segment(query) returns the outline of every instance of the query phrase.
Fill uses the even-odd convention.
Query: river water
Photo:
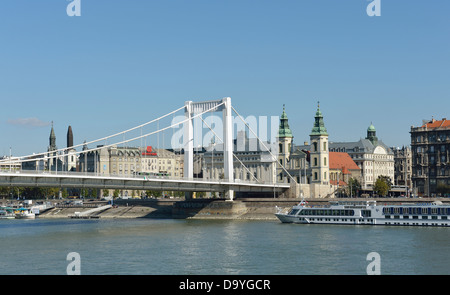
[[[0,274],[27,275],[39,274],[65,275],[72,260],[67,257],[70,252],[78,253],[78,271],[83,275],[296,275],[365,275],[372,260],[368,260],[368,254],[374,252],[378,253],[377,268],[382,275],[413,275],[450,274],[450,228],[324,225],[305,225],[283,224],[276,221],[202,220],[144,219],[106,219],[86,220],[64,219],[38,219],[32,220],[0,220],[0,244],[2,252]]]

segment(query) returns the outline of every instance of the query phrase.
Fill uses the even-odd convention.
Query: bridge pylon
[[[184,177],[187,179],[193,179],[194,135],[193,118],[195,114],[202,113],[208,110],[222,111],[223,116],[224,154],[223,152],[224,174],[224,180],[230,182],[234,182],[233,163],[233,134],[231,98],[227,97],[221,100],[217,100],[201,102],[185,101],[185,115],[186,121],[183,126],[184,130],[183,144],[184,150]],[[234,194],[234,190],[229,189],[224,192],[227,199],[233,200]],[[192,197],[192,193],[186,193],[186,198],[188,199]]]

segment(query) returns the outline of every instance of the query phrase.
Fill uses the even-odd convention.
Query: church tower
[[[376,135],[376,130],[372,123],[371,124],[367,130],[367,135],[366,139],[367,139],[375,146],[379,145],[378,144],[378,139]]]
[[[73,145],[73,134],[72,127],[70,126],[68,127],[67,138],[67,148],[71,148]]]
[[[283,104],[283,112],[281,116],[280,121],[279,129],[277,138],[278,144],[278,160],[280,164],[286,168],[288,168],[288,163],[290,155],[293,138],[293,136],[288,123],[288,119],[287,115],[285,111],[285,107]],[[283,181],[284,177],[284,171],[278,164],[277,168],[277,172],[278,176],[277,177],[279,181]]]
[[[321,112],[319,102],[318,107],[316,112],[314,125],[311,132],[310,137],[311,144],[310,147],[310,165],[312,174],[311,175],[311,183],[316,184],[322,184],[324,185],[329,183],[329,155],[328,138],[328,134],[324,124],[323,117]]]
[[[56,138],[53,125],[53,121],[50,135],[49,140],[49,146],[47,151],[49,152],[48,155],[50,157],[47,162],[48,168],[50,171],[54,166],[57,161],[56,155],[57,156],[56,150],[57,152],[56,142]]]
[[[67,135],[67,148],[64,153],[65,153],[64,162],[65,167],[64,170],[67,171],[76,171],[78,155],[77,156],[76,151],[73,147],[73,133],[72,128],[69,124]]]

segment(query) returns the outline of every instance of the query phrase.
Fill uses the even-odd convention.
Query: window
[[[323,151],[326,151],[327,149],[327,143],[325,142],[323,142]]]
[[[314,158],[314,166],[317,166],[318,164],[317,158]]]
[[[324,157],[324,164],[326,167],[327,163],[327,159],[328,158]]]
[[[318,179],[318,175],[317,172],[314,172],[314,180],[317,180]]]
[[[314,142],[313,145],[313,149],[316,153],[317,151],[317,142]]]

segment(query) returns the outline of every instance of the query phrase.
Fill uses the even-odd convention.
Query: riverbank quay
[[[237,199],[233,201],[229,201],[222,199],[194,199],[190,200],[178,199],[153,199],[141,200],[137,199],[119,200],[114,200],[114,205],[103,210],[97,211],[89,215],[82,213],[92,209],[92,207],[75,206],[55,207],[39,215],[39,218],[73,218],[78,215],[84,218],[148,218],[195,219],[214,219],[259,220],[277,220],[274,214],[277,210],[277,208],[288,209],[302,201],[302,199],[296,198],[249,198],[245,199]],[[368,198],[370,199],[358,198],[320,199],[305,198],[304,200],[311,206],[324,206],[328,205],[330,201],[371,201],[376,200],[378,204],[387,204],[430,203],[434,201],[440,201],[447,204],[450,203],[450,199],[388,198]]]

